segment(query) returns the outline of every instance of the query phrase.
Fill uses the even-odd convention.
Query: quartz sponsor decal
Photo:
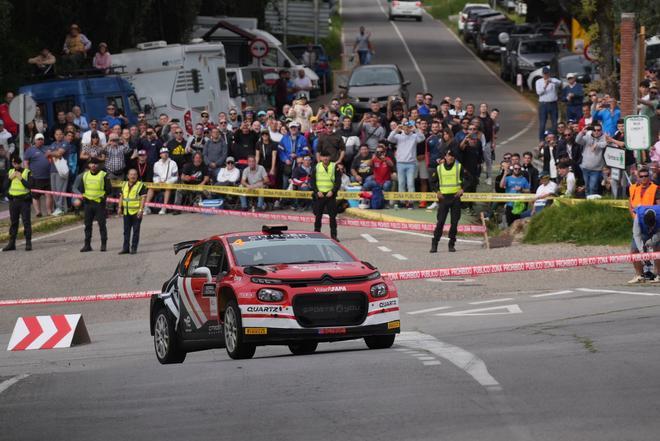
[[[284,310],[284,306],[261,305],[257,305],[253,306],[248,306],[247,305],[246,312],[251,313],[278,313],[283,311]]]
[[[378,304],[379,309],[380,308],[384,308],[397,305],[397,299],[390,299],[392,300],[383,301]]]

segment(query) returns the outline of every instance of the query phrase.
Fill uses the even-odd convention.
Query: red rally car
[[[224,346],[232,359],[252,358],[258,345],[287,345],[294,355],[309,354],[316,350],[318,343],[363,338],[370,349],[389,348],[400,331],[399,303],[396,289],[392,282],[384,279],[375,267],[358,259],[343,246],[320,233],[304,231],[287,231],[287,226],[264,226],[261,232],[228,233],[202,240],[184,242],[174,245],[175,252],[187,250],[172,276],[163,286],[162,293],[152,296],[150,306],[150,327],[157,358],[162,364],[183,362],[187,352]]]

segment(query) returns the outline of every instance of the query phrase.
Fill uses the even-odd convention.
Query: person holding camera
[[[465,172],[461,163],[457,161],[452,150],[447,150],[445,154],[443,163],[438,164],[437,168],[438,184],[439,189],[437,194],[438,200],[437,222],[434,232],[430,253],[437,253],[438,244],[443,232],[445,222],[448,215],[450,215],[450,223],[448,252],[455,252],[455,245],[458,225],[461,215],[461,197],[464,191],[464,174]]]
[[[520,164],[514,164],[511,168],[506,170],[500,181],[500,188],[504,189],[506,194],[530,193],[530,186],[529,182],[522,174],[522,168]],[[522,213],[525,211],[526,203],[522,201],[510,201],[506,203],[505,213],[507,225],[510,226],[515,220],[520,219]]]
[[[603,151],[607,146],[607,139],[603,132],[603,128],[601,123],[597,122],[584,128],[577,136],[575,142],[583,146],[582,157],[580,165],[585,183],[587,196],[591,195],[598,194],[601,180],[602,180],[602,169],[604,165]]]
[[[415,179],[417,171],[417,144],[425,140],[424,134],[417,130],[415,126],[415,122],[411,120],[404,120],[401,125],[398,125],[390,134],[387,141],[396,145],[396,151],[395,155],[397,172],[399,187],[399,192],[415,192]],[[413,209],[413,204],[409,201],[405,201],[406,208]]]

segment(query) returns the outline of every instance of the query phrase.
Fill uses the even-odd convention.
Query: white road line
[[[481,385],[485,387],[491,392],[497,392],[502,390],[500,383],[490,374],[486,366],[485,362],[475,355],[461,348],[438,340],[434,337],[430,335],[412,331],[413,332],[402,332],[397,338],[397,343],[407,347],[425,350],[439,357],[449,361],[467,373]]]
[[[581,288],[577,288],[576,291],[587,292],[600,293],[604,293],[623,294],[628,295],[651,296],[660,296],[660,293],[643,292],[637,291],[620,291],[616,290],[596,289]]]
[[[408,260],[408,258],[400,254],[392,254],[392,256],[399,260]]]
[[[434,314],[437,316],[460,317],[480,316],[495,315],[500,315],[517,314],[523,312],[517,304],[512,304],[510,305],[506,305],[483,308],[466,310],[459,311],[455,311],[446,313]]]
[[[571,290],[563,290],[565,291],[560,291],[542,294],[531,295],[530,297],[536,298],[554,296],[568,294],[574,292]]]
[[[361,235],[367,242],[372,243],[377,243],[378,241],[378,240],[374,238],[374,237],[370,235],[365,233],[366,234],[361,234]]]
[[[422,357],[417,357],[418,360],[423,361],[431,361],[435,360],[435,357],[431,356],[420,356]]]
[[[421,69],[409,48],[405,40],[398,27],[394,21],[390,21],[390,23],[393,27],[396,32],[406,51],[411,61],[421,80],[422,86],[422,90],[429,91],[426,79]],[[380,0],[376,0],[383,14],[388,18],[388,14],[385,10]]]
[[[494,303],[501,302],[505,302],[513,300],[513,298],[503,298],[499,299],[487,300],[483,301],[471,302],[468,304],[472,305],[476,305]]]
[[[441,363],[440,361],[436,360],[432,361],[425,361],[424,360],[423,365],[427,366],[431,366],[440,365]]]
[[[467,278],[449,278],[445,279],[439,278],[434,278],[430,279],[424,279],[428,282],[433,283],[464,283],[475,282],[476,280],[477,279]]]
[[[16,376],[4,381],[0,384],[0,394],[7,390],[9,388],[13,385],[29,376],[29,374],[23,374]]]
[[[392,250],[387,247],[383,246],[378,246],[378,249],[383,252],[391,252]]]
[[[34,242],[42,240],[61,234],[76,230],[81,229],[85,226],[82,224],[73,227],[61,230],[59,230],[49,234],[32,238],[32,242]],[[20,244],[24,243],[24,241],[17,243]]]
[[[424,313],[442,310],[453,308],[450,306],[442,306],[440,307],[436,307],[419,310],[414,311],[410,312],[407,312],[407,314],[412,315],[422,314]]]
[[[432,234],[428,234],[415,232],[411,231],[398,230],[386,228],[378,228],[379,230],[398,233],[407,234],[421,237],[432,238],[433,236]],[[476,240],[462,239],[458,238],[456,242],[471,243],[476,244],[483,245],[483,241]],[[450,240],[446,237],[442,237],[441,240]]]

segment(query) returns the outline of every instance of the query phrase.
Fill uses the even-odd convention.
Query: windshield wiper
[[[333,261],[323,260],[307,260],[303,261],[299,261],[286,263],[289,264],[298,264],[325,263],[333,263]]]

